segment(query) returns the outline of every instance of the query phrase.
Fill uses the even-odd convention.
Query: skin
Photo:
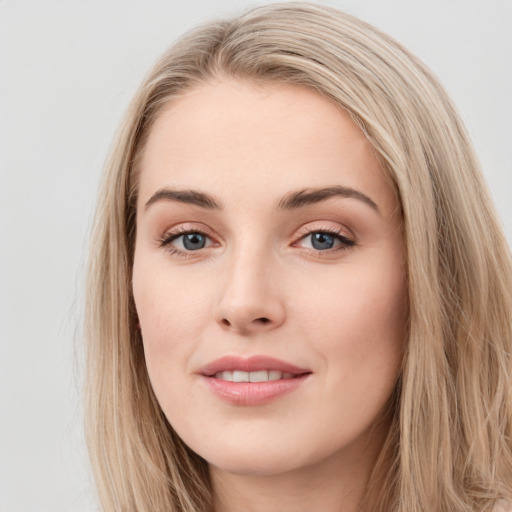
[[[209,463],[216,511],[355,511],[387,431],[376,424],[396,383],[402,358],[407,305],[401,224],[395,192],[364,135],[340,107],[310,90],[291,85],[277,84],[256,85],[224,78],[191,90],[162,110],[150,132],[141,165],[136,244],[133,273],[133,291],[141,329],[148,372],[159,403],[178,435]],[[310,370],[312,374],[294,391],[262,405],[246,406],[229,403],[212,393],[196,372],[214,359],[231,354],[240,356],[269,355]],[[374,201],[376,208],[359,198],[336,196],[294,209],[280,210],[277,206],[284,196],[300,189],[341,186],[358,191]],[[156,192],[165,188],[198,190],[214,196],[224,209],[216,210],[163,198],[145,206]],[[206,232],[204,249],[187,250],[177,229]],[[335,230],[332,249],[318,248],[308,231],[316,233]],[[337,238],[339,234],[354,243],[346,245]]]

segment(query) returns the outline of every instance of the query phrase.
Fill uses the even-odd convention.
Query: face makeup
[[[141,165],[133,278],[133,292],[140,323],[148,374],[160,406],[177,434],[210,465],[213,477],[232,475],[280,476],[306,472],[322,475],[344,471],[358,475],[372,464],[384,437],[374,428],[396,384],[401,363],[407,304],[401,225],[395,194],[368,141],[342,108],[310,90],[290,85],[263,85],[223,79],[196,88],[170,103],[160,114],[150,132]]]
[[[311,372],[308,370],[274,358],[256,355],[249,358],[243,358],[232,356],[222,357],[211,362],[201,369],[200,374],[211,391],[219,397],[233,404],[248,406],[265,404],[287,393],[294,391],[303,384]]]

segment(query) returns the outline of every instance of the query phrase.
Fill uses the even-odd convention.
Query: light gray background
[[[185,30],[211,17],[236,13],[259,2],[240,0],[190,0],[179,4],[168,1],[102,1],[0,0],[0,461],[0,512],[81,512],[95,509],[81,429],[80,382],[81,351],[76,334],[86,240],[101,166],[121,115],[143,74],[163,49]],[[363,17],[397,38],[422,58],[442,80],[460,110],[475,143],[510,242],[512,238],[512,0],[335,0],[323,2]]]

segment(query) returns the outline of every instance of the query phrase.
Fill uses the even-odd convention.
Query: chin
[[[211,448],[202,453],[197,451],[210,465],[223,471],[238,475],[265,477],[285,473],[294,469],[301,465],[301,461],[298,460],[297,453],[287,453],[278,450],[274,451],[262,446],[259,443],[252,446],[244,445],[246,446],[232,446],[228,447],[219,445],[220,450],[211,451]]]
[[[223,460],[218,463],[208,463],[223,471],[242,476],[265,477],[273,476],[285,473],[294,469],[293,464],[290,464],[290,461],[276,460],[272,458],[259,457],[258,459],[248,459],[244,457],[234,457],[232,458]]]

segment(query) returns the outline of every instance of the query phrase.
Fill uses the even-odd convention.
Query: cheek
[[[209,430],[207,420],[197,413],[197,405],[200,399],[192,376],[191,363],[204,338],[210,316],[210,301],[205,294],[205,286],[201,287],[200,282],[193,282],[182,272],[169,272],[167,265],[157,265],[153,262],[139,261],[135,259],[133,275],[133,292],[140,323],[147,371],[156,398],[165,415],[176,431],[191,447],[203,442],[208,443]]]
[[[402,267],[387,266],[376,263],[355,267],[330,279],[324,287],[317,287],[315,293],[310,293],[301,313],[297,312],[296,317],[304,319],[304,331],[310,334],[310,342],[323,358],[324,365],[333,371],[328,372],[332,381],[337,380],[338,384],[355,389],[368,387],[374,385],[376,380],[394,385],[401,365],[408,312],[407,301],[407,289]]]
[[[319,329],[331,329],[338,332],[339,338],[348,335],[370,340],[365,334],[372,331],[385,337],[402,331],[407,315],[406,286],[401,273],[395,272],[379,273],[377,269],[372,269],[367,267],[331,276],[324,286],[310,287],[310,292],[306,295],[307,301],[303,303],[303,310],[300,314]]]
[[[329,283],[329,300],[320,301],[318,297],[312,297],[307,308],[312,312],[307,317],[308,324],[302,329],[309,334],[308,344],[312,346],[321,361],[321,374],[325,376],[322,392],[315,398],[316,411],[328,411],[330,427],[324,427],[325,439],[344,440],[356,438],[358,434],[368,428],[382,412],[396,384],[402,361],[404,342],[404,333],[407,317],[406,290],[402,277],[378,279],[368,271]]]
[[[133,294],[142,334],[146,363],[151,381],[156,391],[161,387],[161,383],[169,379],[169,375],[178,375],[177,369],[186,369],[189,358],[196,348],[203,332],[208,315],[207,301],[203,290],[183,277],[183,273],[175,272],[171,273],[165,266],[136,254],[133,272]]]

